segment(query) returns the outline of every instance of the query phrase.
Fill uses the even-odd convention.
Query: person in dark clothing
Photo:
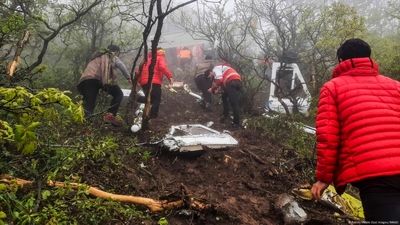
[[[103,118],[104,121],[110,123],[115,126],[122,126],[122,119],[116,117],[120,105],[123,98],[123,94],[121,89],[116,83],[115,68],[119,69],[122,74],[126,79],[130,80],[129,73],[125,65],[118,57],[119,52],[120,50],[118,46],[114,45],[109,45],[106,51],[96,53],[92,60],[89,62],[81,76],[78,86],[77,85],[78,90],[83,97],[83,102],[86,118],[90,117],[93,113],[95,106],[99,90],[102,89],[113,97],[109,108]]]
[[[221,119],[223,123],[229,116],[230,109],[232,109],[233,118],[232,122],[234,127],[240,127],[240,105],[241,93],[242,85],[241,81],[237,79],[238,80],[232,80],[228,82],[227,83],[223,88],[222,97],[221,95],[223,106],[223,116]]]
[[[207,54],[204,61],[200,63],[197,64],[195,70],[195,76],[194,80],[197,87],[201,92],[202,94],[202,100],[200,104],[205,110],[210,111],[211,109],[212,95],[208,90],[212,85],[213,80],[212,76],[210,76],[211,71],[214,66],[214,61],[213,61],[211,56]]]

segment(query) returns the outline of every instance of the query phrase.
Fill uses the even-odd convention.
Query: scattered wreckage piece
[[[218,149],[237,146],[239,142],[231,136],[227,131],[219,132],[206,126],[199,124],[182,124],[184,125],[171,126],[169,133],[165,137],[161,143],[162,146],[167,148],[169,151],[183,153],[190,153],[201,152],[205,150],[205,148],[212,149]]]
[[[364,219],[364,215],[361,201],[357,199],[351,195],[347,193],[343,193],[342,195],[338,195],[333,186],[329,185],[327,189],[322,194],[320,202],[323,204],[333,208],[341,212],[350,218],[354,220],[359,220]],[[299,187],[301,188],[294,188],[292,191],[293,194],[302,199],[307,200],[313,200],[312,194],[310,188],[304,187],[305,188]]]
[[[275,201],[275,208],[279,210],[282,213],[284,222],[286,224],[302,224],[308,220],[308,214],[301,207],[295,199],[291,196],[289,194],[283,193],[278,196]]]
[[[290,113],[293,113],[293,99],[296,99],[297,103],[297,107],[300,113],[308,115],[308,111],[310,107],[311,99],[311,95],[308,89],[307,84],[297,64],[293,63],[273,62],[270,74],[267,74],[267,79],[270,87],[269,89],[270,91],[268,99],[265,106],[267,110],[280,113],[286,113],[285,108],[282,104],[286,105]],[[277,97],[282,95],[282,91],[293,94],[292,100],[289,97]]]
[[[170,85],[167,87],[170,92],[176,93],[178,92],[174,89],[176,88],[180,88],[184,87],[184,83],[182,82],[175,82],[171,85]]]
[[[131,92],[131,89],[121,88],[122,92],[123,92],[123,96],[125,97],[129,97]]]
[[[202,153],[206,148],[211,149],[218,149],[237,146],[239,142],[231,136],[227,131],[220,132],[210,128],[213,123],[211,120],[207,126],[199,124],[188,124],[173,126],[171,127],[169,132],[164,139],[159,142],[160,145],[172,152],[185,153]],[[131,131],[135,133],[141,129],[141,122],[144,108],[144,104],[140,104],[135,113],[134,123],[131,127]],[[191,91],[188,85],[181,82],[174,82],[174,85],[169,89],[177,88],[183,87],[185,91],[196,98],[201,102],[202,97]],[[124,96],[129,96],[131,90],[123,89]],[[144,94],[141,90],[138,94],[144,97]]]
[[[143,113],[145,106],[145,104],[141,102],[137,102],[139,103],[137,108],[135,112],[134,113],[135,118],[132,125],[130,129],[133,133],[135,133],[141,130],[142,126],[142,121]],[[173,85],[169,86],[168,85],[168,90],[172,92],[177,93],[177,91],[173,88],[184,88],[185,84],[182,82],[174,82]],[[124,97],[129,97],[131,92],[131,89],[121,89]],[[138,98],[142,98],[142,100],[145,96],[143,90],[139,90],[137,94],[138,94]]]
[[[135,118],[134,119],[133,124],[130,129],[134,133],[138,132],[141,129],[142,125],[142,121],[143,111],[145,107],[145,104],[139,102],[138,106],[135,112],[134,113]],[[131,89],[121,89],[124,97],[129,97],[131,92]],[[140,90],[137,92],[138,98],[144,98],[145,95],[144,94],[143,90]]]
[[[303,130],[307,133],[315,135],[316,133],[316,128],[314,127],[309,126],[301,123],[302,124],[297,124],[302,127]]]
[[[316,128],[309,126],[299,122],[296,123],[294,123],[290,125],[296,126],[303,130],[305,132],[309,134],[315,135],[316,133]],[[272,115],[272,116],[267,113],[264,113],[263,116],[270,119],[275,119],[279,116],[275,115]]]
[[[137,108],[134,114],[135,117],[133,121],[133,125],[131,127],[131,131],[134,133],[138,132],[142,127],[142,122],[143,114],[145,106],[145,104],[143,103],[139,103]],[[139,91],[138,92],[138,97],[140,98],[144,98],[145,96],[143,91],[141,90]]]
[[[115,194],[107,192],[95,187],[80,183],[72,183],[53,181],[47,181],[47,186],[54,187],[66,188],[70,188],[75,190],[86,189],[88,194],[99,198],[121,202],[130,203],[147,207],[150,211],[154,213],[161,212],[165,210],[177,209],[184,208],[195,209],[201,211],[213,208],[213,206],[202,201],[189,196],[187,196],[187,191],[180,191],[186,196],[181,196],[177,199],[161,200],[155,200],[155,199],[137,196]],[[4,175],[0,175],[0,183],[11,185],[15,185],[21,187],[29,186],[33,184],[33,181],[16,178],[9,175]],[[182,190],[185,187],[181,187]]]
[[[201,95],[200,97],[200,95],[193,92],[190,88],[188,84],[184,84],[183,87],[184,91],[190,95],[196,98],[197,101],[202,101],[203,99]]]

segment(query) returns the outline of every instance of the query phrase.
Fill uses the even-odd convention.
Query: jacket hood
[[[160,56],[164,57],[165,55],[165,50],[162,49],[158,49],[156,53],[157,57],[162,57]],[[151,58],[152,52],[150,52],[152,51],[148,52],[148,58]]]
[[[354,58],[343,61],[338,64],[334,69],[332,74],[332,78],[334,78],[344,74],[351,75],[353,71],[355,71],[357,75],[365,75],[369,76],[374,75],[378,75],[379,73],[379,69],[378,64],[377,64],[370,58],[367,57],[363,58]]]
[[[157,52],[157,56],[164,56],[165,54],[165,50],[161,49],[158,49]]]

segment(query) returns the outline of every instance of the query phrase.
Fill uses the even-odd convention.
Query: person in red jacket
[[[370,45],[361,39],[349,39],[342,44],[337,51],[338,64],[333,71],[333,78],[321,87],[316,119],[317,147],[316,181],[311,190],[314,198],[319,200],[322,193],[332,182],[339,194],[343,193],[347,184],[351,184],[359,189],[365,215],[366,221],[391,221],[400,222],[400,82],[379,74],[378,65],[370,58],[371,52]]]
[[[219,65],[214,67],[210,74],[214,79],[211,87],[208,91],[215,94],[222,90],[223,112],[223,117],[221,118],[221,122],[225,122],[229,117],[230,106],[231,106],[233,115],[233,124],[232,124],[234,128],[240,128],[240,101],[242,85],[241,81],[241,77],[238,72],[231,67],[226,65]]]
[[[158,47],[157,52],[157,58],[152,81],[151,102],[150,118],[158,118],[159,107],[161,100],[162,93],[161,89],[161,85],[163,81],[163,77],[166,76],[171,86],[173,83],[173,77],[172,73],[167,66],[164,49]],[[150,86],[149,79],[149,68],[151,61],[151,51],[148,55],[147,61],[142,65],[143,69],[138,82],[144,91],[146,98],[148,94]],[[144,103],[144,99],[139,99],[137,100]]]

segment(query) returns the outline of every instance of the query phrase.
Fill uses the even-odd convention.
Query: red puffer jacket
[[[377,64],[368,58],[354,58],[342,62],[334,69],[333,79],[324,84],[321,90],[316,121],[317,135],[317,160],[316,179],[329,184],[333,182],[339,192],[344,190],[345,184],[373,177],[400,174],[400,83],[379,74]]]
[[[165,54],[164,50],[160,49],[158,50],[157,51],[157,58],[152,81],[153,84],[162,84],[163,76],[165,75],[170,81],[172,77],[172,73],[168,68],[166,64],[165,58]],[[142,73],[140,77],[139,83],[142,87],[148,83],[149,75],[149,68],[151,61],[151,53],[149,53],[147,60],[147,62],[143,65],[143,69]]]

